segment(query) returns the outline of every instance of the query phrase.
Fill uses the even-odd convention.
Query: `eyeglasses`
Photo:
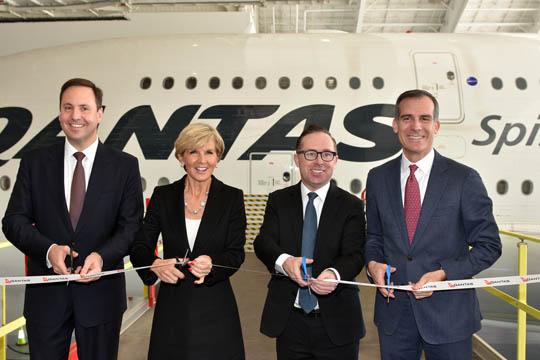
[[[317,156],[320,155],[321,159],[326,162],[329,162],[333,160],[337,155],[337,153],[332,151],[326,151],[306,150],[300,150],[295,153],[299,154],[303,154],[304,158],[309,161],[313,161],[316,160]]]

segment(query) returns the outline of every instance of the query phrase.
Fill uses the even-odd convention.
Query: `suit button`
[[[410,261],[414,260],[413,259],[411,256],[407,256],[407,260]]]

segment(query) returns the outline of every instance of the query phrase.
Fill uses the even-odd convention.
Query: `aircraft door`
[[[413,53],[417,85],[417,88],[429,91],[436,97],[440,105],[440,109],[439,118],[441,122],[448,123],[460,123],[463,119],[463,108],[460,83],[454,56],[452,53],[433,52],[423,53]]]
[[[287,187],[295,183],[296,181],[294,158],[294,152],[275,152],[265,153],[256,152],[250,153],[249,160],[249,194],[267,194],[275,190]],[[265,155],[262,160],[257,160],[261,155]]]

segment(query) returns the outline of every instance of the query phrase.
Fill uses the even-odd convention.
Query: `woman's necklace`
[[[200,202],[200,208],[198,209],[190,209],[188,206],[188,205],[187,201],[184,201],[185,209],[190,213],[193,215],[197,215],[200,212],[205,208],[208,197],[208,192],[206,192],[205,195],[205,199]],[[184,198],[186,199],[186,197],[184,194]]]

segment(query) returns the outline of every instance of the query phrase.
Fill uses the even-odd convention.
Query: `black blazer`
[[[365,221],[362,201],[331,183],[320,217],[314,254],[314,263],[312,276],[316,277],[324,270],[331,267],[338,271],[342,280],[353,280],[363,268],[363,253],[365,237]],[[275,262],[281,254],[286,253],[295,256],[301,256],[303,214],[300,184],[273,192],[269,196],[262,227],[254,243],[255,252],[257,256],[266,266],[271,273],[275,274]],[[364,336],[365,332],[357,287],[348,285],[338,285],[335,291],[325,296],[317,296],[323,323],[333,344],[341,345],[357,341]],[[261,332],[271,337],[277,337],[285,330],[299,287],[293,280],[283,276],[272,276],[268,285],[268,292],[262,316]]]
[[[396,286],[418,281],[423,274],[443,268],[448,280],[468,279],[492,265],[501,255],[501,243],[492,210],[492,204],[480,177],[475,170],[442,156],[436,152],[412,245],[409,244],[404,217],[400,177],[401,156],[371,170],[368,175],[367,186],[367,207],[368,231],[366,247],[366,263],[373,260],[395,266],[397,270],[391,277]],[[375,309],[375,323],[387,334],[408,330],[398,328],[400,317],[410,301],[418,329],[424,340],[434,344],[457,342],[469,337],[480,329],[481,316],[475,289],[463,290],[437,291],[430,297],[418,301],[408,292],[396,291],[396,299],[389,302],[377,291]]]
[[[213,264],[225,266],[228,268],[214,266],[202,285],[194,285],[196,278],[188,271],[184,271],[186,278],[175,284],[161,283],[153,322],[149,353],[149,359],[168,359],[180,356],[185,359],[243,359],[244,351],[240,323],[237,306],[229,279],[243,263],[245,257],[244,250],[246,221],[242,190],[225,185],[213,176],[205,209],[196,238],[194,247],[189,256],[192,260],[201,255],[211,256]],[[135,266],[151,265],[157,257],[154,252],[159,235],[163,237],[163,258],[183,257],[189,248],[185,225],[184,204],[185,177],[169,185],[155,188],[145,216],[143,228],[139,233],[131,254],[131,260]],[[145,284],[154,284],[157,280],[157,276],[149,270],[140,270],[139,274]]]
[[[95,250],[103,258],[103,270],[122,269],[124,256],[128,253],[141,222],[143,210],[142,190],[137,158],[99,143],[87,189],[84,205],[77,228],[73,231],[66,203],[64,189],[64,144],[32,151],[24,155],[21,161],[16,181],[3,221],[3,230],[8,240],[29,257],[28,266],[29,275],[54,274],[46,265],[46,253],[53,243],[72,246],[79,254],[74,265],[83,265],[85,257]],[[57,324],[66,312],[66,308],[72,304],[76,320],[84,326],[93,326],[117,319],[126,308],[125,278],[122,274],[102,278],[97,281],[85,284],[72,282],[67,287],[65,283],[30,285],[26,287],[24,314],[28,321],[43,324]]]

